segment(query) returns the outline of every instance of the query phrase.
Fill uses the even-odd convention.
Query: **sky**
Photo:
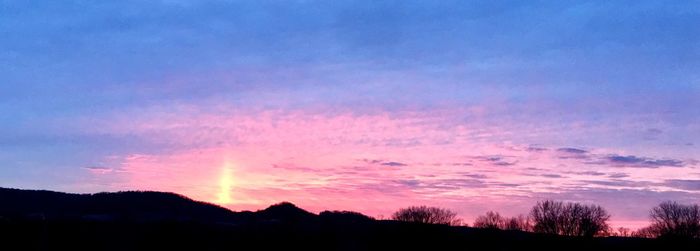
[[[324,210],[353,210],[384,219],[403,206],[426,205],[450,208],[468,222],[491,209],[507,216],[526,214],[538,200],[550,199],[599,204],[611,212],[613,225],[636,228],[648,223],[648,210],[665,200],[700,204],[700,28],[700,2],[694,1],[125,1],[0,1],[0,186],[84,193],[129,190],[154,190],[174,192],[237,210],[256,210],[286,200],[315,213]]]

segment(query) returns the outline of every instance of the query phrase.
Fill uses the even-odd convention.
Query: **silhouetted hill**
[[[364,223],[375,221],[375,219],[357,212],[347,211],[324,211],[319,214],[319,216],[322,220],[330,222],[343,223],[349,224]]]
[[[0,216],[9,217],[20,217],[46,219],[77,219],[103,221],[118,220],[141,221],[158,221],[167,220],[190,221],[223,222],[230,222],[236,218],[236,214],[227,209],[212,204],[195,201],[175,193],[130,191],[126,192],[87,194],[72,194],[48,191],[25,190],[0,188]]]
[[[314,220],[318,216],[300,208],[289,202],[283,202],[271,206],[263,210],[256,212],[256,216],[261,219],[270,220],[292,222]]]
[[[612,237],[591,239],[544,235],[525,232],[418,224],[385,220],[379,221],[356,212],[338,211],[325,211],[318,215],[305,211],[288,202],[283,202],[255,212],[234,212],[218,206],[193,200],[177,194],[157,192],[128,192],[85,194],[70,194],[57,192],[24,190],[0,188],[0,248],[6,250],[238,250],[516,250],[698,250],[698,241],[680,243],[649,239]]]

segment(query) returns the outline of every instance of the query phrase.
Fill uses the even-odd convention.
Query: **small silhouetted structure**
[[[398,221],[410,222],[417,223],[434,224],[451,225],[453,226],[460,225],[461,220],[457,219],[456,215],[457,214],[448,209],[440,208],[436,207],[420,206],[413,206],[401,209],[396,212],[392,215],[392,219]]]

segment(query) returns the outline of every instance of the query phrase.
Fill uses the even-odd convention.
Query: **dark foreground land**
[[[357,213],[339,212],[323,212],[318,215],[307,212],[289,203],[282,203],[257,212],[233,212],[215,205],[194,201],[176,194],[155,192],[129,192],[82,195],[43,191],[35,191],[0,188],[0,250],[597,250],[700,250],[700,241],[680,241],[634,238],[610,237],[587,239],[545,235],[516,231],[509,231],[417,224],[392,221],[378,221]]]

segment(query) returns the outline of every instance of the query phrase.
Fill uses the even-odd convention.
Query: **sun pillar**
[[[230,161],[226,161],[222,167],[221,172],[219,179],[219,190],[217,198],[217,203],[222,205],[231,204],[232,202],[231,194],[231,190],[233,186],[232,171],[233,166]]]

